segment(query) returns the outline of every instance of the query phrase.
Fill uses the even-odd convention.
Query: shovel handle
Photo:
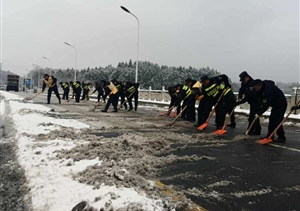
[[[287,115],[275,129],[270,135],[268,138],[271,139],[273,136],[282,125],[293,111],[294,110],[290,110],[288,114]],[[299,102],[295,105],[298,106],[300,103],[300,101],[297,101]]]
[[[257,115],[253,120],[249,128],[247,129],[246,134],[247,136],[253,126],[255,122],[259,117]]]
[[[181,111],[169,125],[173,125],[178,117],[180,116],[187,107],[187,104]]]
[[[231,112],[224,124],[222,130],[224,130],[229,122],[232,115],[233,114],[236,107],[234,107]]]
[[[128,98],[130,98],[135,92],[134,90],[127,98],[120,106],[118,109],[119,110],[127,101],[128,103]]]

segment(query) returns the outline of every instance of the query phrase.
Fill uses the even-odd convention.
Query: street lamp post
[[[50,71],[50,77],[52,74],[52,61],[49,59],[45,57],[42,57],[42,58],[47,60],[50,61],[51,68]]]
[[[123,6],[121,6],[121,10],[122,9],[126,12],[130,14],[135,17],[138,23],[138,33],[137,48],[137,56],[136,67],[135,82],[137,82],[138,78],[138,68],[139,52],[139,30],[140,26],[139,19],[132,13],[126,8]]]
[[[74,82],[76,82],[76,75],[77,61],[77,49],[72,45],[66,42],[63,43],[65,44],[73,48],[74,48],[75,52],[75,63],[74,78]]]

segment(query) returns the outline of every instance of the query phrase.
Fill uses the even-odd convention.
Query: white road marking
[[[274,147],[286,149],[291,151],[300,152],[300,150],[298,149],[287,147],[279,145],[273,144],[268,144]]]

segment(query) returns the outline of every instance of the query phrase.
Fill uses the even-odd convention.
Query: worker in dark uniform
[[[121,105],[122,108],[124,105],[124,107],[127,111],[127,105],[125,101],[126,101],[125,98],[124,85],[120,82],[115,79],[112,80],[112,81],[116,87],[118,91],[119,95],[120,98],[121,96],[121,103],[122,107]]]
[[[101,96],[103,100],[105,103],[104,93],[102,85],[98,82],[95,82],[94,87],[95,85],[95,89],[92,94],[93,94],[97,91],[98,92],[97,101],[99,104],[100,100]]]
[[[60,82],[60,84],[64,92],[63,91],[63,95],[62,99],[64,100],[68,100],[69,96],[69,89],[70,91],[69,83],[67,82]]]
[[[47,102],[47,104],[50,104],[50,101],[52,92],[54,92],[59,101],[59,104],[61,104],[61,99],[59,94],[57,85],[56,82],[57,84],[57,79],[55,77],[51,76],[47,75],[49,74],[44,74],[43,78],[44,78],[43,82],[42,91],[43,93],[47,85],[48,89]]]
[[[125,84],[125,93],[128,101],[129,107],[128,111],[131,111],[133,108],[132,100],[134,97],[135,103],[135,111],[137,111],[138,103],[138,91],[139,83],[135,83],[127,82]]]
[[[176,86],[172,86],[168,87],[168,92],[171,98],[170,104],[169,105],[169,109],[174,106],[175,108],[175,103],[177,100],[178,96],[176,90]],[[181,101],[177,107],[177,115],[179,114],[181,109],[180,105]],[[169,112],[168,111],[167,115],[170,115],[171,111],[170,109]]]
[[[240,77],[241,85],[240,90],[239,88],[238,100],[236,104],[236,106],[243,104],[243,103],[248,102],[250,106],[250,111],[248,119],[248,128],[249,128],[253,121],[255,117],[255,115],[258,111],[262,104],[261,98],[259,97],[259,93],[254,90],[253,89],[251,85],[252,81],[253,83],[253,78],[245,71],[244,71],[238,76]],[[248,134],[249,135],[261,135],[261,128],[260,121],[258,118],[254,123],[251,129]]]
[[[113,82],[109,81],[102,80],[101,83],[104,88],[110,90],[110,93],[108,94],[109,98],[104,109],[100,111],[103,112],[107,112],[108,108],[109,108],[110,104],[112,104],[114,108],[113,112],[117,112],[118,111],[117,108],[118,100],[119,96],[118,91]]]
[[[193,90],[193,86],[197,83],[198,86],[200,83],[200,81],[198,84],[196,80],[192,80],[191,78],[187,78],[185,81],[185,84],[189,86],[192,91],[192,96],[190,104],[190,108],[189,113],[190,111],[189,117],[190,115],[190,120],[191,122],[195,122],[196,120],[195,106],[196,100],[196,94],[194,94]],[[197,87],[194,87],[195,91],[197,90]]]
[[[178,93],[178,97],[175,103],[174,104],[175,106],[179,106],[181,102],[182,101],[183,101],[182,108],[183,110],[186,106],[186,108],[183,112],[182,110],[181,118],[183,118],[188,121],[190,121],[191,117],[190,114],[191,104],[193,101],[192,96],[192,92],[188,85],[177,84],[176,87],[176,92]]]
[[[82,82],[82,88],[83,92],[81,100],[86,100],[84,99],[89,100],[89,93],[90,89],[89,85],[91,84]]]
[[[204,96],[208,100],[207,103],[207,108],[209,107],[212,108],[213,104],[214,106],[223,92],[224,92],[223,96],[220,100],[216,108],[215,107],[216,117],[216,121],[215,119],[217,130],[221,129],[223,126],[225,121],[226,115],[227,114],[231,112],[235,106],[236,100],[235,96],[230,87],[229,81],[227,76],[223,74],[212,78],[210,78],[206,75],[201,77],[202,88],[202,92]],[[231,117],[231,123],[235,128],[236,123],[235,122],[235,118],[234,113]],[[209,117],[209,113],[206,109],[204,113],[205,117]]]
[[[75,96],[75,102],[78,103],[80,102],[80,97],[82,89],[80,85],[80,82],[79,81],[75,82],[70,81],[70,85],[72,86],[73,92]]]
[[[285,96],[282,91],[277,87],[273,81],[267,80],[261,81],[263,80],[257,79],[252,82],[252,86],[255,91],[259,92],[263,103],[261,108],[260,108],[255,116],[258,117],[262,115],[269,107],[272,107],[271,112],[269,119],[268,132],[266,137],[269,137],[271,134],[281,122],[283,120],[287,107],[287,101]],[[277,131],[278,139],[274,140],[274,137],[270,137],[276,142],[282,143],[285,143],[286,141],[285,133],[282,124]]]

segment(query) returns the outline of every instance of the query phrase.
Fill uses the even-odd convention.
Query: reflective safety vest
[[[76,89],[80,87],[80,85],[78,83],[74,82],[73,85]]]
[[[107,87],[110,89],[112,94],[116,94],[118,91],[114,84],[111,82],[110,83]]]
[[[83,89],[84,88],[86,90],[90,89],[89,88],[89,86],[88,85],[84,85]]]
[[[184,98],[185,99],[192,94],[192,92],[190,88],[188,87],[190,86],[184,85],[182,88],[182,90],[185,90],[185,94],[186,94]]]
[[[49,80],[45,80],[44,78],[44,82],[48,87],[49,88],[53,87],[56,85],[51,83],[53,83],[53,78],[51,76],[47,79]]]
[[[205,92],[208,97],[216,97],[219,93],[219,92],[222,88],[222,86],[221,85],[213,84],[212,85],[206,88],[205,87]]]
[[[120,90],[121,89],[121,85],[119,84],[117,85],[116,86],[117,90]]]
[[[135,87],[133,86],[132,86],[126,90],[130,93],[131,93],[135,91]]]
[[[65,89],[69,87],[67,83],[62,83],[63,88]]]
[[[225,90],[224,96],[226,96],[231,90],[231,88],[226,88],[226,92]]]

